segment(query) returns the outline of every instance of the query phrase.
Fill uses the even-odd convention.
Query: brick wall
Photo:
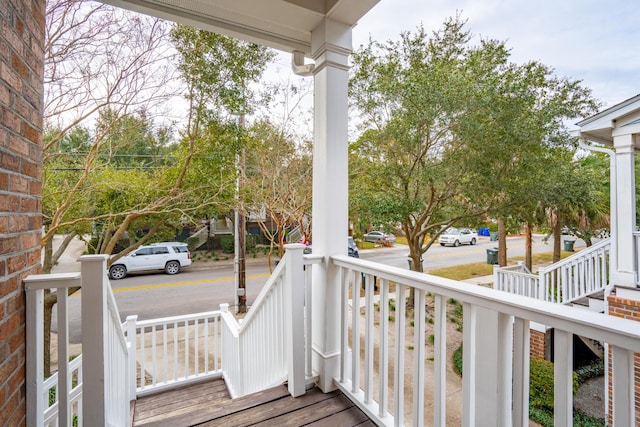
[[[640,321],[640,301],[636,300],[618,297],[615,294],[608,297],[608,309],[609,315],[633,320]],[[634,364],[635,368],[634,373],[635,385],[636,389],[635,396],[636,420],[635,425],[640,425],[640,353],[634,354]],[[607,397],[607,411],[608,425],[612,425],[612,420],[611,416],[612,412],[612,384],[611,365],[610,363],[608,376],[609,386],[609,394]],[[611,350],[609,353],[609,360],[611,360]]]
[[[25,301],[22,279],[29,274],[38,273],[40,268],[41,189],[42,95],[44,21],[45,0],[0,0],[0,426],[26,425],[25,366]]]
[[[536,357],[544,359],[545,357],[545,333],[543,332],[531,329],[530,332],[530,357]]]

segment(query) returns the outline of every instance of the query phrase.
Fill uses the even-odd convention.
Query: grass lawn
[[[430,274],[455,280],[463,280],[475,277],[487,276],[493,274],[493,266],[484,262],[477,262],[475,263],[465,264],[454,266],[430,270],[426,272]],[[534,266],[552,262],[553,252],[546,252],[544,253],[534,254],[532,260]],[[508,258],[507,264],[512,265],[519,261],[524,261],[524,256]],[[561,259],[570,256],[574,252],[569,252],[561,251]]]

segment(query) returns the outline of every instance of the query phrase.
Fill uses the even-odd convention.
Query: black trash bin
[[[573,240],[564,240],[564,250],[566,251],[573,252],[574,250],[574,245],[575,241]]]
[[[492,249],[488,249],[486,250],[487,254],[487,264],[498,264],[498,248],[494,248]]]

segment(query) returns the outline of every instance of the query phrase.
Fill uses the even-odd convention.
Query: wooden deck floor
[[[367,427],[376,425],[341,392],[337,391],[325,394],[315,387],[303,396],[294,398],[289,395],[285,385],[234,400],[230,398],[223,380],[219,379],[138,399],[135,405],[133,423],[134,427],[169,426],[310,426],[344,427],[355,426]]]

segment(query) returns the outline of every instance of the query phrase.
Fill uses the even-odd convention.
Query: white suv
[[[130,272],[154,270],[163,270],[168,274],[177,274],[184,267],[190,266],[192,262],[187,244],[178,242],[164,242],[141,246],[138,249],[119,259],[112,264],[109,269],[109,278],[116,280],[124,278]]]

